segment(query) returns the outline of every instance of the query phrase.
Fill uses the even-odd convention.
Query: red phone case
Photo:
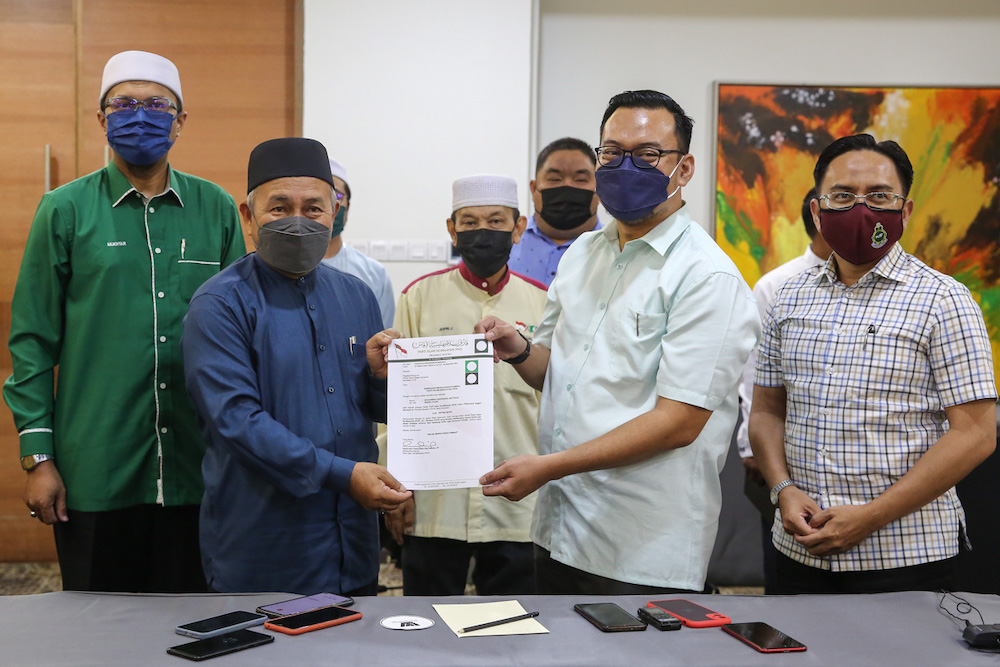
[[[297,635],[361,619],[363,615],[359,611],[351,610],[341,607],[331,606],[282,617],[265,622],[264,627],[271,630],[291,635]],[[277,624],[284,621],[286,622],[299,616],[303,616],[316,613],[324,609],[336,609],[345,611],[354,612],[351,615],[317,623],[299,628],[290,628]]]
[[[732,622],[730,618],[725,615],[684,599],[668,599],[648,602],[646,607],[658,607],[678,618],[687,626],[694,628],[715,627],[724,625]]]

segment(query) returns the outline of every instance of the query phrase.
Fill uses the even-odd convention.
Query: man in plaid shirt
[[[763,325],[749,429],[752,447],[778,509],[771,533],[778,553],[778,593],[847,593],[951,589],[960,547],[965,544],[965,515],[953,486],[993,452],[996,441],[995,402],[997,398],[990,343],[981,311],[966,287],[903,251],[898,241],[912,213],[913,168],[904,151],[893,141],[878,142],[869,135],[855,135],[835,141],[820,154],[814,173],[818,196],[811,203],[812,216],[834,253],[826,263],[796,275],[779,290]]]

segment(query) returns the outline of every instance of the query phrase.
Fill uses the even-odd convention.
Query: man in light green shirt
[[[199,557],[197,517],[203,490],[200,468],[204,447],[185,391],[179,340],[189,299],[201,283],[246,252],[233,199],[216,185],[170,168],[166,155],[186,121],[178,73],[172,62],[152,53],[128,51],[112,57],[104,69],[98,119],[114,151],[112,164],[42,196],[29,234],[13,298],[10,342],[13,370],[2,391],[19,429],[22,466],[27,472],[24,498],[32,515],[53,526],[65,589],[174,592],[205,590]]]

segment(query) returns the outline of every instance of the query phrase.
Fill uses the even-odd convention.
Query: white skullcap
[[[344,183],[349,184],[346,170],[342,164],[331,157],[329,160],[332,175],[344,181]]]
[[[495,175],[476,175],[457,179],[453,184],[453,199],[452,212],[466,207],[498,205],[519,209],[516,180],[508,177]]]
[[[105,66],[103,73],[99,107],[103,107],[105,97],[110,89],[120,83],[127,81],[147,81],[159,84],[167,88],[176,95],[179,108],[183,106],[181,86],[178,70],[171,61],[161,56],[149,52],[132,50],[119,53],[111,57]]]

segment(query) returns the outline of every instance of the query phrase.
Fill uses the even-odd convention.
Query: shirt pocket
[[[179,282],[182,297],[185,303],[189,302],[192,296],[203,283],[214,275],[219,272],[221,265],[219,261],[188,259],[178,260]]]
[[[647,312],[627,306],[613,321],[611,348],[614,351],[611,358],[611,371],[614,377],[625,381],[646,382],[655,377],[658,370],[661,353],[660,342],[666,330],[666,312]]]

